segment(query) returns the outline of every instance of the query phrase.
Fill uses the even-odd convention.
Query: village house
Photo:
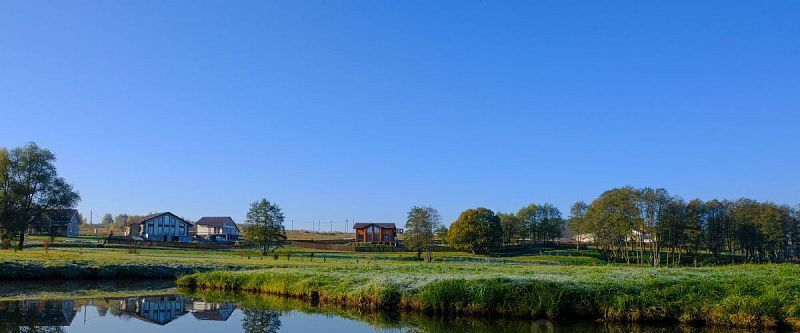
[[[47,212],[44,218],[29,225],[27,230],[27,234],[32,235],[43,235],[69,237],[78,237],[79,235],[80,215],[76,209],[55,209]]]
[[[192,238],[189,234],[192,224],[177,216],[169,212],[148,215],[131,223],[127,226],[125,234],[129,237],[152,241],[191,242]]]
[[[239,228],[231,217],[203,217],[195,223],[196,227],[196,236],[211,240],[222,241],[234,241],[238,240],[240,232]]]
[[[355,243],[371,243],[392,244],[396,244],[398,231],[394,223],[355,223],[353,229],[355,229]]]

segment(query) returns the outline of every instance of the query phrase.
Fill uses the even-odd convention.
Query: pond
[[[266,333],[289,332],[413,332],[426,333],[452,332],[513,333],[554,332],[603,332],[610,333],[641,332],[666,333],[679,332],[716,333],[745,331],[717,328],[699,328],[675,325],[655,326],[607,325],[589,321],[567,321],[555,323],[546,320],[453,318],[441,318],[403,313],[360,313],[338,308],[317,307],[303,301],[272,296],[224,292],[200,293],[176,290],[169,282],[159,281],[118,282],[105,283],[91,282],[49,283],[1,283],[0,296],[6,301],[0,301],[0,332],[112,332],[116,333],[169,332],[253,332]]]

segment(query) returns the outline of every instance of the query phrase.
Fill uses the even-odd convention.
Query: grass
[[[644,268],[605,264],[589,250],[541,250],[490,257],[447,252],[434,252],[434,263],[414,262],[414,253],[355,253],[283,248],[278,251],[279,260],[261,256],[255,251],[225,250],[212,251],[171,249],[141,249],[135,254],[121,248],[50,248],[50,251],[33,247],[20,252],[0,251],[0,280],[159,277],[179,277],[178,283],[185,287],[207,290],[245,290],[293,297],[310,301],[364,310],[393,309],[444,315],[498,315],[512,317],[551,318],[584,317],[615,321],[669,321],[752,327],[772,327],[800,324],[800,266],[792,264],[723,266],[698,268]]]
[[[772,327],[795,324],[800,316],[800,267],[788,264],[774,265],[752,265],[706,268],[659,269],[612,266],[563,266],[484,263],[451,263],[382,262],[352,266],[284,267],[265,270],[229,272],[219,271],[182,276],[177,283],[183,287],[206,289],[243,290],[296,297],[308,300],[370,310],[393,308],[438,314],[481,315],[497,314],[504,316],[558,319],[564,317],[586,317],[622,322],[669,321],[750,327]]]

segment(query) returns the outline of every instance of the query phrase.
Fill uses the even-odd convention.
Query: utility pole
[[[93,210],[90,209],[90,225],[93,225]]]

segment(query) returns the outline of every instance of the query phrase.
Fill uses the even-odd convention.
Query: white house
[[[240,232],[240,230],[231,217],[203,217],[196,222],[196,236],[213,240],[230,241],[238,240]]]
[[[192,224],[169,212],[151,214],[129,224],[126,235],[130,237],[137,237],[145,240],[156,241],[191,242],[192,238],[189,234]]]

